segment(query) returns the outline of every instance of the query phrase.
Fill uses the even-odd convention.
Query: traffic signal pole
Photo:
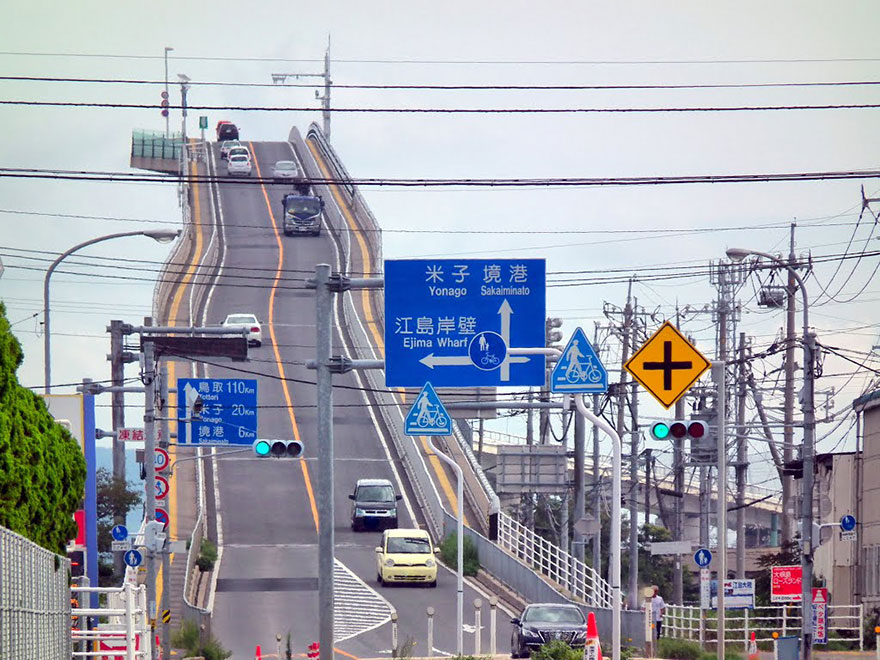
[[[146,502],[145,521],[147,525],[155,519],[155,496],[156,492],[155,481],[155,435],[156,431],[155,416],[156,395],[155,382],[156,371],[154,345],[152,341],[145,341],[143,345],[144,370],[143,379],[145,390],[144,436],[144,457]],[[157,571],[154,552],[148,547],[145,552],[147,609],[147,618],[155,620],[157,607],[156,600],[156,577]],[[151,658],[156,659],[156,649],[151,642]],[[144,318],[144,325],[150,325],[151,318]]]
[[[717,592],[717,654],[718,660],[725,660],[725,622],[726,616],[724,597],[724,582],[727,578],[727,477],[726,430],[726,363],[722,361],[712,361],[713,376],[717,387],[717,427],[718,474],[717,515],[718,551]]]

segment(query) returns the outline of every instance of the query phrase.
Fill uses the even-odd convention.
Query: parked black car
[[[584,647],[586,635],[586,619],[580,608],[575,605],[551,603],[528,604],[518,618],[512,619],[513,628],[511,640],[511,657],[516,658],[528,657],[531,651],[539,648],[546,643],[559,640],[576,649]]]

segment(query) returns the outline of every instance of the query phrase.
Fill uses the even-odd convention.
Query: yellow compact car
[[[437,587],[437,562],[434,555],[440,551],[433,547],[432,541],[426,531],[419,529],[397,529],[386,529],[383,534],[381,547],[375,549],[377,560],[377,580],[380,585],[391,583],[422,583],[432,587]]]

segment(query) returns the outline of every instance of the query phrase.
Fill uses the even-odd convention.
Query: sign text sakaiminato
[[[506,259],[474,260],[429,259],[425,260],[385,260],[385,359],[386,387],[421,387],[429,381],[436,387],[515,386],[543,385],[545,381],[544,356],[518,353],[517,349],[544,348],[546,267],[543,259],[510,260]]]
[[[801,602],[802,598],[802,566],[773,566],[771,569],[771,602]]]

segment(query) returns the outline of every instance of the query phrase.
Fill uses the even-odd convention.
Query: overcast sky
[[[511,90],[456,91],[333,89],[332,104],[340,108],[657,108],[880,104],[878,85],[761,86],[757,83],[880,82],[880,55],[875,40],[880,22],[875,2],[593,3],[555,2],[285,2],[253,3],[77,3],[33,2],[7,7],[0,31],[2,75],[163,80],[163,48],[170,45],[169,77],[185,72],[193,81],[189,104],[315,108],[314,88],[199,86],[198,82],[271,83],[270,73],[319,73],[329,36],[335,85],[691,85],[691,89]],[[878,179],[830,181],[645,186],[413,189],[363,189],[384,231],[384,257],[544,257],[550,281],[611,271],[645,277],[647,267],[709,264],[732,246],[787,253],[789,222],[797,220],[797,253],[816,257],[880,249],[873,215],[861,212],[861,185],[869,196],[880,196]],[[877,108],[824,110],[514,114],[336,113],[332,119],[332,143],[355,177],[495,178],[618,177],[829,172],[878,169]],[[81,241],[107,233],[177,222],[180,214],[173,185],[69,182],[4,178],[0,178],[0,255],[6,267],[0,290],[27,356],[18,378],[27,386],[41,385],[43,362],[39,324],[45,260]],[[3,104],[0,114],[5,131],[0,167],[127,172],[132,129],[165,129],[158,110],[32,107]],[[60,274],[53,276],[53,380],[59,383],[108,378],[106,324],[113,316],[137,323],[150,311],[153,284]],[[879,280],[871,280],[879,257],[817,264],[808,282],[812,321],[821,343],[849,350],[848,357],[877,370]],[[158,104],[160,86],[3,81],[1,99]],[[623,306],[627,285],[589,283],[548,289],[548,314],[563,317],[566,337],[579,324],[591,335],[605,302]],[[707,277],[634,282],[638,304],[668,319],[678,304],[701,308],[717,296]],[[211,126],[221,117],[238,123],[246,140],[282,141],[294,124],[304,131],[319,112],[208,112]],[[829,354],[816,391],[835,389],[834,411],[845,411],[877,375]],[[769,346],[784,321],[781,313],[756,307],[754,275],[739,293],[744,307],[740,329],[753,336],[755,353]],[[83,252],[84,256],[119,256],[162,262],[168,248],[133,237]],[[854,448],[850,419],[820,426],[820,450]],[[712,316],[695,314],[684,325],[709,357],[715,357]],[[756,365],[757,375],[777,379],[778,356]],[[643,396],[646,416],[663,414]],[[494,427],[519,432],[519,425],[499,422]],[[50,214],[100,216],[105,219],[57,217]],[[828,300],[819,285],[843,302]]]

